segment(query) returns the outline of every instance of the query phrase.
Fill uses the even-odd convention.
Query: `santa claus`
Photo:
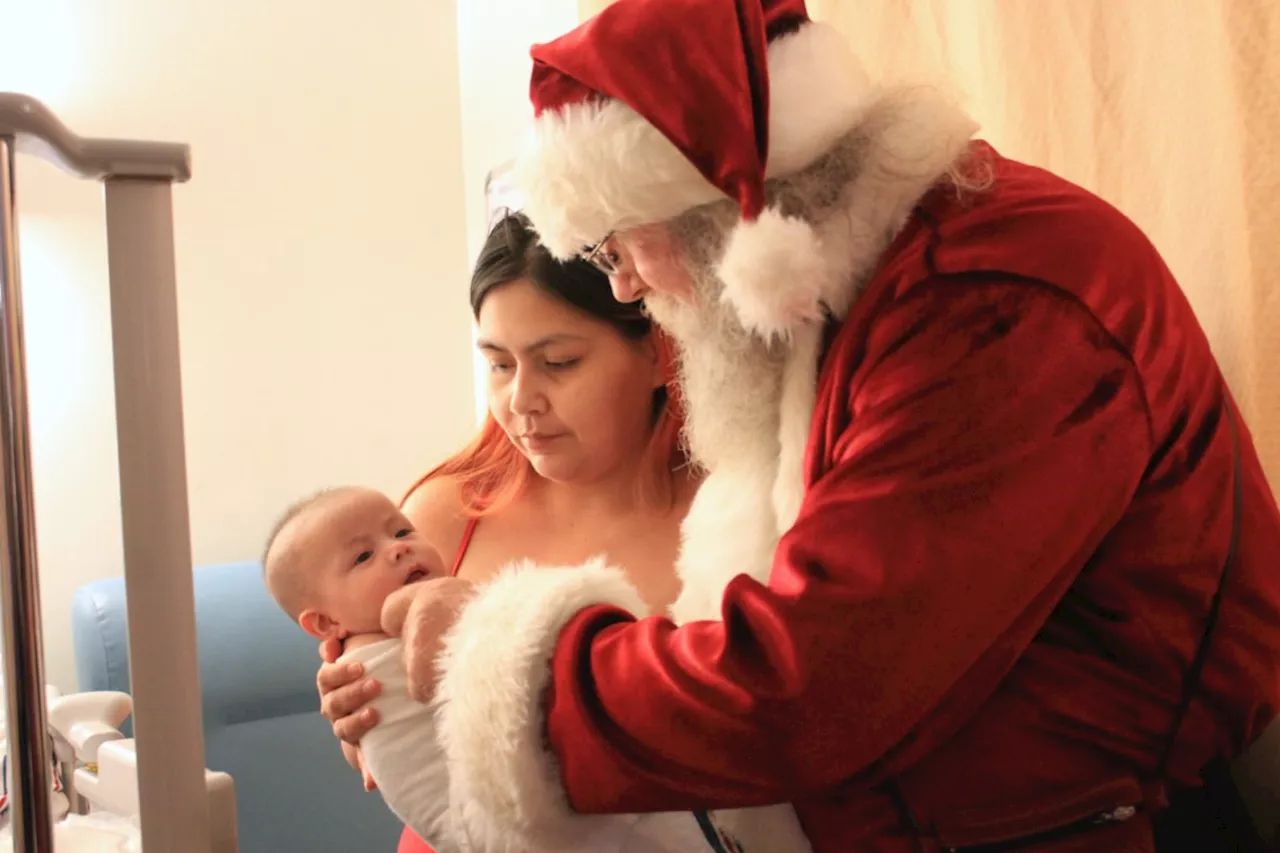
[[[532,53],[536,129],[518,168],[525,208],[546,246],[561,258],[583,253],[608,272],[619,299],[640,299],[680,343],[692,454],[710,473],[685,524],[681,596],[670,617],[641,617],[621,573],[602,565],[510,572],[474,592],[455,579],[425,584],[404,628],[408,646],[443,650],[437,671],[427,654],[409,664],[436,701],[449,772],[449,831],[473,851],[555,849],[601,813],[707,810],[725,838],[744,837],[741,808],[789,803],[817,853],[941,850],[1150,851],[1169,802],[1199,788],[1203,769],[1242,751],[1274,717],[1280,697],[1280,515],[1200,326],[1158,253],[1125,216],[1085,190],[974,141],[975,122],[934,88],[874,86],[837,33],[807,17],[802,0],[618,0],[597,17]],[[746,845],[748,853],[801,849],[796,840]]]

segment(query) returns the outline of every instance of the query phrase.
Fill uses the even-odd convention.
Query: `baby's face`
[[[445,574],[442,559],[436,550],[426,543],[396,506],[385,495],[371,490],[353,490],[333,496],[296,520],[295,551],[311,580],[315,607],[305,609],[298,619],[306,630],[321,638],[342,638],[355,634],[380,631],[380,614],[385,598],[403,586]]]

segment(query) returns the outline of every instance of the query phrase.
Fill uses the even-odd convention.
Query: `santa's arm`
[[[573,806],[584,812],[746,805],[793,800],[859,774],[898,744],[944,701],[958,714],[978,706],[1039,627],[1129,502],[1151,455],[1150,425],[1142,389],[1130,358],[1082,307],[1052,290],[1025,283],[947,279],[922,284],[873,323],[851,398],[851,428],[833,440],[833,466],[808,491],[799,519],[780,545],[768,587],[741,576],[725,592],[722,621],[676,626],[651,620],[637,624],[604,607],[575,617],[560,640],[555,661],[548,731]],[[952,693],[962,678],[968,697]]]
[[[542,629],[564,620],[548,673],[544,644],[530,649],[518,674],[455,673],[445,679],[457,701],[501,695],[485,712],[518,720],[525,733],[476,740],[472,755],[452,770],[475,760],[495,784],[478,787],[472,814],[521,828],[584,813],[735,807],[793,800],[862,772],[900,742],[944,701],[959,713],[982,702],[1128,505],[1151,452],[1150,427],[1142,390],[1130,359],[1081,307],[1048,289],[1019,282],[941,280],[924,284],[882,312],[873,327],[851,397],[853,427],[833,440],[833,465],[808,491],[798,520],[779,548],[769,585],[739,576],[725,591],[721,621],[676,625],[659,618],[636,621],[624,607],[598,606],[573,614],[592,594],[571,598]],[[563,781],[573,811],[544,809],[536,797]],[[510,620],[518,620],[520,594],[512,591]],[[556,809],[568,808],[560,790],[553,790]],[[491,633],[474,642],[507,642]],[[967,695],[951,691],[963,677]]]
[[[594,849],[604,836],[626,831],[626,818],[583,816],[570,809],[546,740],[543,703],[551,680],[550,662],[561,630],[574,615],[596,604],[630,615],[644,615],[645,605],[621,572],[595,560],[584,565],[562,568],[522,564],[511,566],[478,590],[447,635],[438,663],[441,675],[434,701],[438,743],[443,751],[448,785],[447,805],[428,840],[439,853],[473,850],[494,853],[554,853],[570,849]]]

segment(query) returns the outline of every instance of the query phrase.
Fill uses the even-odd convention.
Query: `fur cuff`
[[[442,673],[435,701],[438,736],[449,766],[451,823],[455,832],[469,842],[469,849],[491,853],[563,850],[602,830],[609,817],[574,814],[566,800],[558,767],[546,744],[542,700],[551,677],[549,663],[564,625],[588,605],[612,604],[641,616],[645,605],[625,577],[598,558],[580,567],[543,568],[528,564],[509,566],[470,602],[448,634],[439,663]]]

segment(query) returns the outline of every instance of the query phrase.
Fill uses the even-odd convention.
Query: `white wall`
[[[356,481],[396,492],[467,437],[474,423],[466,283],[469,261],[459,88],[457,25],[453,4],[428,0],[385,0],[360,13],[339,0],[224,0],[207,4],[165,0],[0,0],[0,89],[24,91],[48,103],[77,133],[182,140],[193,147],[194,180],[174,191],[193,552],[196,563],[256,557],[273,519],[289,501],[323,485]],[[89,579],[119,574],[122,567],[101,189],[69,180],[36,160],[19,163],[19,195],[45,643],[49,680],[66,691],[75,687],[67,609],[74,589]]]
[[[484,205],[484,182],[489,171],[514,157],[532,115],[528,93],[531,68],[530,47],[537,42],[549,40],[573,28],[578,23],[578,0],[459,0],[458,5],[458,42],[464,147],[462,161],[466,200],[467,258],[474,259],[482,246],[487,228]],[[482,359],[475,357],[476,417],[483,418],[486,375]]]

